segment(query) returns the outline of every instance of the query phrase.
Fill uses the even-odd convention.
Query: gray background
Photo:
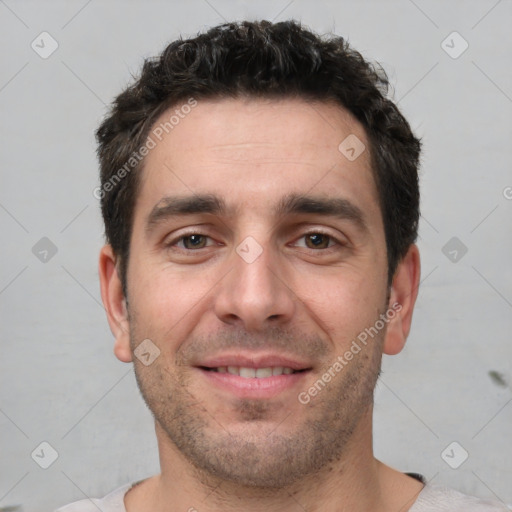
[[[0,0],[0,41],[3,48],[0,85],[2,264],[0,268],[0,304],[1,310],[0,507],[21,504],[26,512],[41,512],[80,498],[102,495],[123,484],[158,472],[157,450],[151,417],[137,391],[132,369],[112,356],[113,341],[100,300],[96,258],[103,239],[98,203],[91,193],[98,183],[93,133],[111,100],[139,69],[143,58],[156,54],[181,33],[186,37],[228,19],[298,19],[318,32],[343,34],[363,54],[382,63],[395,86],[394,96],[418,135],[423,137],[421,250],[423,279],[408,347],[398,356],[385,358],[383,375],[376,393],[375,424],[375,455],[403,471],[419,471],[434,482],[512,504],[512,388],[512,265],[512,182],[510,141],[512,133],[511,0],[374,2],[302,0],[258,1],[192,0],[186,3],[93,1],[39,2]],[[45,30],[58,42],[58,50],[43,60],[30,45]],[[469,457],[458,469],[452,469],[440,454],[453,441],[460,443],[444,458],[456,466],[467,450]],[[38,465],[51,462],[51,449],[38,446],[45,440],[59,455],[47,470]],[[455,35],[442,43],[455,30],[470,46],[459,57],[464,41]],[[48,237],[58,250],[53,256],[46,245]],[[443,250],[453,236],[459,240]]]

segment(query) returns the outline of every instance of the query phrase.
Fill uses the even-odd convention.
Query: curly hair
[[[188,99],[217,99],[246,97],[263,98],[296,97],[314,101],[334,101],[353,115],[363,126],[368,139],[373,173],[378,193],[386,238],[389,285],[400,260],[417,237],[419,217],[419,194],[418,171],[421,143],[413,134],[407,121],[393,102],[388,98],[389,82],[386,74],[379,65],[368,62],[341,37],[332,35],[320,37],[293,20],[276,23],[264,20],[253,22],[245,21],[222,24],[190,39],[178,39],[167,46],[160,56],[145,59],[139,78],[115,98],[106,117],[96,131],[101,184],[98,188],[107,243],[111,245],[115,254],[123,289],[126,296],[126,275],[135,202],[144,160],[138,152],[157,118],[168,109]]]

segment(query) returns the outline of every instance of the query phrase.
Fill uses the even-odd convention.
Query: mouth
[[[304,369],[294,370],[293,368],[280,366],[256,368],[249,367],[229,366],[221,366],[212,368],[203,366],[204,367],[199,367],[205,371],[209,371],[224,374],[236,375],[248,379],[253,378],[262,379],[274,376],[287,375],[308,371],[308,369]]]
[[[199,371],[202,378],[206,379],[208,389],[213,389],[232,396],[245,399],[270,399],[286,392],[299,391],[305,386],[304,381],[306,377],[312,370],[312,366],[291,359],[279,357],[242,357],[238,356],[217,358],[194,367]]]

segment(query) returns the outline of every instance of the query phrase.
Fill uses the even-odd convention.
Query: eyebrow
[[[174,217],[197,214],[210,214],[222,216],[227,214],[227,208],[224,200],[217,196],[210,194],[202,194],[204,195],[182,196],[167,196],[163,198],[154,206],[147,219],[146,228],[147,233],[151,232],[157,225],[166,220]]]
[[[349,220],[356,224],[362,231],[367,232],[368,228],[363,211],[357,206],[345,198],[330,198],[292,193],[281,199],[273,213],[277,217],[281,217],[300,214],[310,214],[333,217],[343,220]],[[213,194],[202,194],[189,196],[167,196],[161,199],[154,207],[148,216],[145,229],[148,234],[159,224],[174,217],[198,214],[210,214],[218,216],[236,215],[237,209],[228,209],[225,200]]]
[[[368,229],[363,212],[360,208],[345,198],[329,198],[303,195],[299,194],[289,194],[281,200],[275,212],[276,216],[283,216],[297,214],[311,214],[334,217],[343,220],[348,220],[354,223],[363,231],[367,232]]]

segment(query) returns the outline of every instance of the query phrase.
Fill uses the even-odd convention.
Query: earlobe
[[[107,314],[107,318],[112,332],[115,338],[114,351],[117,358],[124,362],[128,362],[132,361],[132,356],[130,348],[129,331],[129,321],[126,300],[124,296],[121,281],[118,274],[116,263],[117,259],[110,245],[106,245],[100,250],[99,263],[99,274],[102,300]]]
[[[419,251],[416,245],[412,244],[409,248],[406,254],[399,263],[392,282],[388,307],[396,312],[394,316],[390,321],[387,327],[383,350],[384,354],[394,355],[400,352],[404,347],[410,331],[414,306],[417,298],[420,276],[420,260]]]

